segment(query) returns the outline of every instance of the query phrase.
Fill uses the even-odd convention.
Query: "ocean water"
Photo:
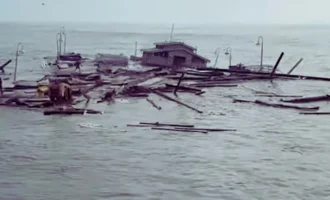
[[[237,200],[266,199],[272,200],[287,199],[330,199],[330,162],[328,158],[330,150],[330,129],[327,116],[309,116],[299,115],[299,111],[264,107],[251,104],[232,104],[232,98],[249,99],[257,99],[247,87],[268,92],[309,96],[329,94],[328,82],[300,80],[276,81],[272,82],[266,81],[246,82],[235,88],[215,88],[205,89],[206,94],[200,97],[180,93],[179,99],[205,112],[200,114],[156,96],[149,97],[162,107],[161,111],[156,110],[143,99],[118,100],[112,104],[93,105],[89,107],[104,111],[104,115],[64,116],[43,116],[40,112],[1,107],[0,120],[0,200],[17,200],[104,199],[219,199]],[[174,32],[174,40],[183,41],[197,47],[199,54],[211,59],[213,64],[215,57],[214,51],[219,47],[223,52],[229,45],[232,49],[233,63],[258,64],[260,60],[260,47],[255,45],[258,36],[264,36],[264,64],[274,64],[281,52],[286,53],[279,67],[283,72],[287,72],[300,58],[304,58],[303,63],[293,73],[330,77],[330,26],[247,26],[176,25]],[[20,41],[24,45],[25,53],[19,57],[18,80],[33,80],[44,75],[40,67],[41,57],[56,55],[56,33],[65,25],[68,51],[79,52],[90,57],[97,53],[122,53],[128,56],[134,54],[134,42],[138,41],[138,49],[152,47],[154,42],[169,40],[172,25],[92,24],[4,24],[0,27],[0,64],[14,57],[17,45]],[[195,133],[176,133],[139,128],[127,127],[125,125],[143,122],[189,123],[201,127],[232,128],[238,131],[203,134]],[[228,57],[221,53],[217,67],[227,68],[228,64]],[[320,105],[320,111],[330,111],[330,105],[322,102],[307,106]],[[12,62],[6,70],[12,73],[14,66]],[[259,97],[259,99],[274,101],[273,99]]]

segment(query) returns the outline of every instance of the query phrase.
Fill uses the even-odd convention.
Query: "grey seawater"
[[[132,99],[118,100],[113,104],[91,105],[91,108],[105,111],[105,115],[64,116],[44,116],[38,112],[2,107],[0,113],[0,200],[22,199],[26,200],[99,199],[224,199],[232,200],[271,199],[330,199],[330,163],[329,159],[330,145],[330,129],[328,116],[305,116],[294,110],[270,108],[249,104],[232,104],[232,98],[257,99],[248,89],[241,86],[236,88],[221,88],[205,89],[206,93],[203,97],[180,94],[180,99],[204,111],[200,114],[156,96],[150,97],[164,109],[159,111],[150,106],[145,100]],[[191,26],[177,25],[174,38],[198,47],[198,53],[214,60],[214,50],[218,47],[225,49],[229,44],[233,50],[233,63],[259,64],[260,49],[254,45],[258,36],[263,35],[265,44],[265,63],[274,64],[281,51],[286,52],[279,68],[286,73],[302,56],[304,60],[295,73],[330,77],[329,57],[330,27],[320,26],[306,27],[300,26]],[[154,42],[168,40],[171,25],[138,25],[116,24],[101,25],[85,24],[66,24],[69,50],[91,55],[99,52],[133,54],[135,41],[139,41],[139,48],[151,47]],[[9,58],[13,58],[18,41],[23,43],[27,53],[19,57],[19,79],[34,79],[43,75],[39,66],[41,57],[56,54],[55,35],[61,28],[60,24],[47,25],[41,24],[1,24],[0,35],[0,63]],[[329,87],[327,82],[301,80],[299,81],[249,82],[241,85],[259,90],[285,94],[304,95],[311,96],[329,93]],[[126,126],[140,121],[157,122],[187,123],[202,127],[235,128],[237,132],[210,133],[206,135],[195,133],[174,133]],[[228,57],[220,55],[219,66],[224,67],[228,66]],[[328,103],[318,103],[324,112],[330,110]],[[10,64],[7,71],[13,71],[14,64]]]

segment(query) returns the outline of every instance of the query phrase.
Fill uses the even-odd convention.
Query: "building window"
[[[164,57],[167,58],[168,56],[168,52],[157,52],[153,54],[155,55],[154,56]]]

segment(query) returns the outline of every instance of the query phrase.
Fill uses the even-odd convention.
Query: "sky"
[[[330,0],[0,0],[0,21],[7,22],[87,22],[110,23],[172,23],[195,24],[278,24],[330,24]]]

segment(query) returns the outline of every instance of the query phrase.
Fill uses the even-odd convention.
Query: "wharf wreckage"
[[[198,113],[203,113],[203,111],[179,100],[176,95],[180,93],[187,93],[197,96],[201,96],[207,92],[203,88],[218,87],[237,87],[240,83],[248,81],[296,80],[313,80],[330,81],[330,78],[296,75],[292,74],[293,70],[298,66],[302,59],[287,73],[282,73],[277,69],[284,55],[283,51],[274,66],[267,66],[268,71],[262,70],[250,70],[240,64],[236,66],[231,66],[226,69],[205,66],[210,60],[198,55],[195,48],[182,42],[173,42],[155,43],[156,49],[142,49],[143,57],[131,56],[131,60],[124,55],[98,54],[94,59],[84,58],[81,54],[62,52],[61,41],[58,41],[58,55],[53,58],[47,57],[41,67],[49,73],[36,81],[15,81],[11,87],[3,87],[3,92],[0,98],[0,106],[17,107],[42,110],[45,116],[59,114],[63,115],[82,114],[101,114],[103,112],[86,108],[92,98],[98,103],[108,102],[120,98],[142,98],[157,110],[163,109],[150,98],[150,94],[154,94],[165,99],[176,103]],[[297,104],[330,100],[328,95],[316,97],[303,97],[303,95],[291,95],[268,93],[247,88],[258,96],[289,98],[299,98],[297,99],[282,99],[277,103],[255,100],[233,99],[233,103],[252,103],[257,105],[278,108],[301,110],[301,114],[328,114],[316,112],[320,107],[297,106]],[[211,130],[197,128],[156,123],[146,123],[129,126],[144,127],[150,127],[157,130],[192,131],[204,133]],[[1,75],[5,75],[5,67],[12,61],[10,60],[0,66]],[[138,63],[143,67],[135,68],[131,66],[131,62]],[[83,108],[75,108],[83,102],[86,104]],[[224,129],[216,129],[220,131],[229,131]],[[7,79],[3,81],[12,81]]]

